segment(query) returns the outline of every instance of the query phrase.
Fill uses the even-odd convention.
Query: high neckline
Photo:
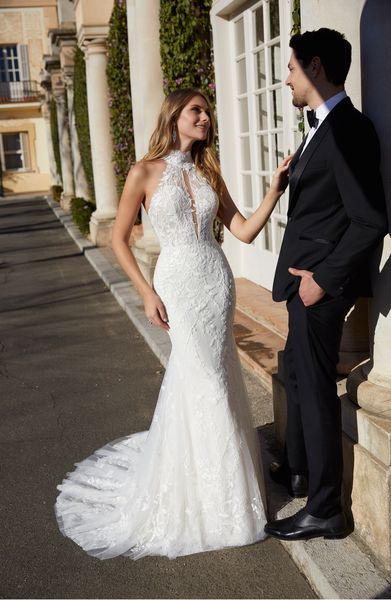
[[[191,151],[184,152],[178,149],[174,149],[176,150],[171,150],[169,154],[165,158],[169,163],[174,165],[181,166],[194,166],[193,157],[192,159]]]

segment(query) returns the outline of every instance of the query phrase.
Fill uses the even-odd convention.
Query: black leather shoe
[[[304,507],[299,512],[292,516],[284,519],[272,521],[266,524],[265,529],[266,533],[276,538],[284,540],[297,540],[308,539],[318,537],[323,537],[327,539],[339,539],[345,537],[349,532],[345,515],[341,512],[329,518],[320,518],[310,515]]]
[[[288,466],[273,462],[269,468],[270,475],[273,481],[281,485],[284,485],[291,496],[297,498],[306,497],[308,494],[308,484],[307,477],[303,474],[292,474]]]

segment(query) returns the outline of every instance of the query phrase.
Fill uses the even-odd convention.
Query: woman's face
[[[205,100],[200,96],[194,96],[182,110],[177,121],[177,130],[182,144],[197,141],[201,141],[206,139],[210,125],[210,119],[209,108]]]

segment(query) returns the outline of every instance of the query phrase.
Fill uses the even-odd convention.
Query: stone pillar
[[[58,173],[57,166],[55,161],[51,129],[50,120],[50,107],[46,99],[42,104],[41,111],[44,119],[47,141],[50,175],[51,186],[62,184],[60,174]]]
[[[68,211],[70,208],[70,202],[74,195],[73,170],[68,118],[65,93],[65,89],[61,80],[57,80],[57,84],[54,88],[53,95],[56,102],[59,137],[59,141],[61,162],[63,189],[60,203],[62,208]]]
[[[373,296],[369,304],[370,358],[351,372],[347,381],[347,396],[344,401],[345,429],[348,436],[345,441],[346,483],[351,493],[355,530],[387,570],[391,571],[391,296],[391,241],[388,234],[378,252],[373,269]],[[391,215],[391,173],[389,167],[391,156],[391,121],[390,116],[391,94],[391,66],[379,60],[379,46],[386,57],[391,51],[391,40],[389,34],[391,23],[389,0],[367,0],[361,18],[361,45],[363,110],[372,120],[379,136],[382,156],[382,171],[388,208]]]
[[[106,75],[107,58],[105,36],[83,42],[85,47],[86,63],[87,92],[92,159],[96,204],[97,208],[92,214],[90,222],[91,239],[98,246],[110,245],[112,229],[117,211],[118,201],[112,159],[113,152],[110,125],[108,102],[108,89]]]
[[[156,124],[161,105],[164,99],[163,86],[163,78],[160,63],[159,18],[160,0],[127,0],[127,11],[131,88],[136,156],[137,160],[141,159],[147,151],[149,139]],[[146,213],[142,208],[143,236],[135,242],[133,250],[142,271],[147,280],[151,282],[153,277],[153,273],[160,250],[159,244]]]

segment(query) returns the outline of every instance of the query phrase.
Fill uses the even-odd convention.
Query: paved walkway
[[[2,416],[0,424],[2,485],[0,532],[3,555],[0,561],[0,597],[5,598],[311,598],[314,593],[280,544],[272,539],[253,546],[195,555],[174,560],[152,557],[134,561],[123,558],[101,561],[91,558],[58,532],[53,511],[57,484],[75,463],[109,440],[148,428],[163,374],[163,368],[101,280],[71,239],[44,200],[19,198],[0,200],[0,279],[2,284],[1,311],[0,377]]]

